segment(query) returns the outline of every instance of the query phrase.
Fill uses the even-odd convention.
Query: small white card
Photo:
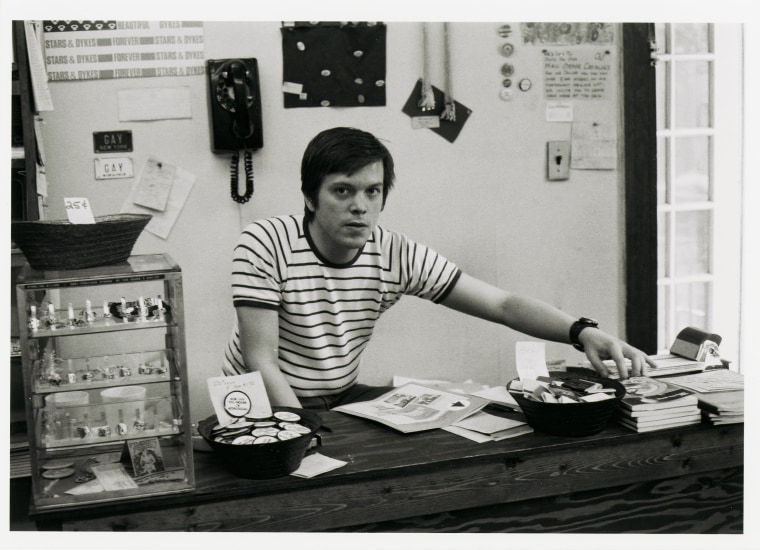
[[[473,395],[487,399],[493,403],[511,408],[516,410],[520,409],[519,405],[506,388],[505,386],[496,386],[490,388],[472,393]]]
[[[89,200],[86,198],[76,197],[78,198],[64,198],[64,200],[67,216],[70,223],[75,224],[94,224],[95,221]]]
[[[454,426],[489,435],[505,430],[524,425],[526,423],[513,419],[505,418],[480,411],[454,424]]]
[[[522,381],[531,379],[535,380],[541,377],[548,377],[549,373],[546,365],[545,352],[545,343],[533,341],[516,342],[516,365],[519,378]]]
[[[315,452],[314,454],[304,457],[298,469],[290,474],[297,477],[310,478],[333,470],[345,466],[347,462],[331,458]]]
[[[572,102],[566,101],[547,101],[545,108],[545,117],[547,122],[573,122],[573,106]]]
[[[211,399],[219,423],[224,426],[238,419],[247,417],[256,418],[268,418],[273,414],[260,371],[256,371],[240,375],[232,376],[211,377],[207,381]]]
[[[303,84],[299,83],[289,82],[285,81],[287,82],[283,82],[282,89],[283,93],[290,93],[299,95],[303,93]]]
[[[440,118],[436,115],[432,115],[430,116],[415,116],[411,118],[412,129],[423,129],[440,128]]]
[[[127,473],[123,466],[119,463],[111,464],[94,465],[90,468],[98,480],[106,491],[129,489],[137,488],[137,485]]]

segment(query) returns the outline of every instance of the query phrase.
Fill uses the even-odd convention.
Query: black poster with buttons
[[[386,27],[383,23],[343,22],[297,22],[282,24],[283,70],[283,92],[285,108],[309,107],[341,107],[386,106],[385,84],[386,60]]]

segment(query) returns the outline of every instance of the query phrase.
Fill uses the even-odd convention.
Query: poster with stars
[[[341,107],[386,106],[385,82],[386,64],[386,26],[381,23],[341,22],[287,22],[282,28],[284,108],[311,107]]]

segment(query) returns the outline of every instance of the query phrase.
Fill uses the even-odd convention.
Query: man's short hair
[[[388,150],[374,135],[358,129],[345,127],[337,127],[320,132],[310,141],[303,155],[301,166],[302,194],[311,201],[314,207],[318,207],[318,194],[324,178],[330,174],[343,174],[350,175],[377,161],[383,162],[383,208],[395,178],[393,158]],[[313,217],[313,213],[305,205],[305,217],[308,222]]]

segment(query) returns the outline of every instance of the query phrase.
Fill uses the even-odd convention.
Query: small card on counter
[[[297,477],[310,478],[339,468],[345,466],[347,462],[331,458],[317,453],[315,453],[308,456],[304,457],[298,469],[290,474]]]
[[[520,411],[520,406],[508,391],[505,386],[497,386],[471,393],[473,395],[484,398],[490,401],[491,404],[506,408],[511,410]]]
[[[137,488],[138,486],[129,475],[122,464],[118,463],[95,465],[90,468],[105,491],[111,491]]]

